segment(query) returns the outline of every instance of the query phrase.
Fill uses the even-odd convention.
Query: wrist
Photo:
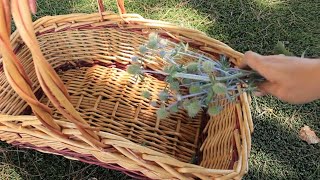
[[[315,76],[315,77],[317,80],[318,78],[320,83],[320,59],[312,59],[313,62],[314,60],[313,68],[314,66],[313,70],[312,68],[313,72],[315,72],[317,76]]]
[[[313,79],[309,80],[314,82],[312,83],[316,86],[315,89],[316,89],[315,92],[317,95],[317,99],[320,99],[320,59],[312,59],[313,62],[314,60],[313,69],[312,67],[311,72],[315,72],[313,73],[313,77],[310,77]]]

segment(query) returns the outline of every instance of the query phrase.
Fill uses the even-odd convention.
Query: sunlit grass
[[[284,160],[274,158],[271,153],[266,153],[260,150],[253,150],[252,154],[254,154],[255,159],[253,159],[250,163],[250,167],[251,167],[250,171],[254,173],[255,176],[251,178],[258,179],[281,179],[284,177],[291,179],[297,177],[296,173],[298,173],[299,172]]]
[[[284,4],[285,2],[286,4],[286,0],[256,0],[254,1],[258,4],[260,4],[264,6],[275,8],[277,8],[277,6],[280,6]]]
[[[3,180],[12,180],[10,179],[18,180],[22,180],[23,178],[21,176],[12,165],[8,164],[7,164],[4,162],[3,161],[0,165],[0,179]]]

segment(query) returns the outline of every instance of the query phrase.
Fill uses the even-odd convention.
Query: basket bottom
[[[130,75],[126,71],[113,67],[107,67],[99,65],[94,65],[91,67],[82,67],[78,69],[70,69],[62,72],[61,77],[68,89],[70,96],[70,100],[76,109],[80,112],[82,117],[93,127],[99,127],[102,131],[114,134],[125,138],[143,146],[146,146],[154,150],[164,153],[184,162],[194,162],[198,145],[198,140],[201,123],[201,115],[191,119],[187,116],[186,112],[181,110],[177,113],[173,114],[168,118],[163,120],[156,119],[156,108],[150,105],[150,101],[158,101],[158,93],[166,87],[166,83],[150,76],[145,78],[144,82],[138,82]],[[68,121],[56,110],[47,98],[44,96],[39,100],[54,110],[54,118],[58,120]],[[141,94],[145,89],[152,93],[151,100],[144,99]]]

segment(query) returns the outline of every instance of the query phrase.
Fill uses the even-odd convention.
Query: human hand
[[[4,20],[5,26],[7,29],[7,31],[10,35],[11,29],[11,19],[10,4],[10,0],[0,0],[0,4],[1,10],[3,7],[4,12],[4,16],[2,17],[6,18]],[[28,0],[29,7],[32,14],[35,14],[37,10],[36,1],[37,0]]]
[[[33,13],[31,14],[35,14],[37,10],[36,1],[37,0],[28,0],[29,5],[30,9],[30,11]],[[2,0],[2,4],[3,4],[5,8],[6,14],[10,16],[9,9],[9,2],[11,1],[7,0]]]
[[[36,0],[28,0],[29,2],[29,6],[32,13],[32,14],[36,14],[37,8],[36,4]]]
[[[244,64],[247,65],[262,75],[267,81],[262,83],[258,85],[259,90],[260,90],[259,94],[270,94],[278,98],[283,101],[294,104],[301,104],[313,101],[320,98],[320,60],[294,57],[292,57],[281,55],[263,56],[250,51],[245,53],[244,58]]]

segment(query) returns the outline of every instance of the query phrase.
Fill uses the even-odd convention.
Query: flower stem
[[[172,77],[176,78],[180,78],[196,80],[208,82],[210,82],[210,80],[209,76],[205,76],[192,74],[182,73],[176,73],[172,75],[174,76]],[[246,74],[244,74],[240,72],[241,73],[239,73],[224,77],[215,77],[215,80],[220,81],[226,81],[232,79],[240,78],[248,75]],[[166,76],[167,76],[171,75],[162,71],[142,70],[142,73],[146,73],[159,74]]]
[[[210,82],[210,80],[209,76],[204,76],[191,74],[181,73],[176,73],[172,76],[176,78],[181,78],[188,79],[197,80],[201,81]],[[226,81],[232,79],[238,78],[246,76],[242,73],[236,73],[238,74],[229,75],[231,76],[221,77],[215,77],[215,80],[220,81]]]
[[[181,99],[185,99],[188,98],[202,95],[208,93],[206,92],[199,92],[201,93],[197,93],[186,95],[181,97]]]

